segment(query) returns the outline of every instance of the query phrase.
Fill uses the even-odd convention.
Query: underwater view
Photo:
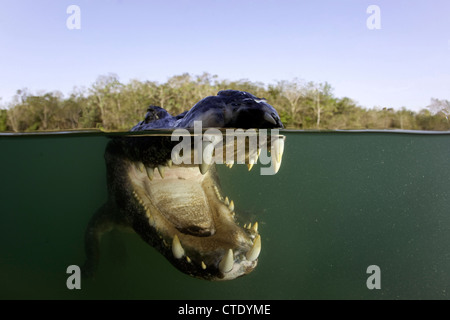
[[[259,161],[250,171],[245,164],[235,164],[230,168],[223,164],[216,165],[222,193],[233,200],[237,222],[241,226],[257,222],[261,245],[257,266],[249,273],[230,281],[210,281],[193,277],[181,272],[163,255],[134,232],[114,230],[104,235],[100,243],[101,256],[95,276],[81,279],[79,289],[68,289],[69,266],[83,266],[85,259],[85,233],[92,216],[108,200],[107,175],[104,155],[107,144],[113,137],[124,136],[129,133],[68,132],[29,134],[0,134],[0,165],[2,169],[0,188],[0,248],[2,255],[0,266],[0,299],[367,299],[449,299],[450,290],[450,133],[407,131],[309,131],[279,130],[285,139],[282,163],[275,175],[262,175]]]

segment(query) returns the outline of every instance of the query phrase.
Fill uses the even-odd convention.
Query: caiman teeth
[[[229,249],[222,259],[219,264],[219,269],[222,273],[226,273],[231,271],[233,267],[234,263],[234,257],[233,250],[231,249]]]
[[[182,247],[178,237],[176,234],[173,238],[172,245],[172,252],[175,258],[178,259],[182,258],[183,257],[185,252],[184,251],[183,247]]]
[[[207,266],[206,265],[202,260],[201,262],[201,266],[203,270],[205,270]]]
[[[278,163],[281,163],[284,150],[284,139],[280,138],[279,138],[275,140],[272,145],[272,152],[273,152]]]
[[[257,259],[260,253],[261,249],[261,239],[260,235],[257,235],[254,240],[252,248],[246,253],[246,257],[248,261],[253,261]]]
[[[147,207],[146,212],[146,213],[148,220],[150,226],[155,226],[155,220],[152,214],[151,214],[149,209]]]
[[[146,170],[148,178],[152,181],[153,180],[154,172],[154,168],[152,167],[146,167]]]
[[[199,166],[200,172],[201,172],[203,176],[209,169],[212,163],[212,158],[214,150],[214,144],[211,142],[207,142],[207,141],[202,143],[202,147],[201,162]]]
[[[139,171],[143,173],[145,168],[144,164],[142,162],[138,161],[136,164],[137,167]]]
[[[217,198],[221,201],[223,201],[223,198],[220,193],[218,188],[216,187],[218,186],[214,186],[214,190]]]
[[[164,180],[165,167],[161,165],[158,165],[158,170],[160,174],[161,178],[163,178]]]
[[[280,138],[278,138],[272,142],[271,152],[271,156],[274,169],[274,173],[277,173],[281,165],[283,152],[284,152],[284,139]]]
[[[224,204],[227,206],[229,206],[230,203],[228,197],[225,197]]]
[[[253,167],[255,163],[256,164],[258,160],[261,150],[259,148],[255,151],[257,152],[251,155],[251,157],[249,154],[249,156],[247,167],[250,172]]]
[[[172,167],[173,163],[173,162],[170,158],[169,160],[167,160],[166,164],[170,169]]]
[[[234,208],[234,202],[235,201],[231,200],[228,206],[228,207],[230,211],[234,211],[235,206]]]
[[[254,232],[258,232],[258,222],[255,222],[252,228],[252,229]]]
[[[209,167],[209,165],[204,162],[203,162],[199,165],[199,169],[202,175],[203,175],[208,171]]]

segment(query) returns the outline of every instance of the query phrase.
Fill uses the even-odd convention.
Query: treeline
[[[364,108],[348,97],[336,97],[330,84],[326,83],[303,82],[297,79],[290,81],[280,81],[275,84],[268,85],[243,80],[237,81],[221,80],[216,76],[205,73],[197,76],[186,74],[174,76],[164,83],[132,80],[128,83],[121,83],[116,74],[102,75],[88,88],[81,89],[77,88],[66,98],[59,92],[48,92],[35,95],[26,89],[18,90],[11,103],[0,111],[0,131],[23,132],[41,130],[59,130],[93,128],[126,131],[143,119],[148,105],[161,106],[174,115],[189,109],[199,100],[210,95],[216,95],[219,90],[232,89],[247,91],[257,96],[266,98],[278,111],[286,128],[303,129],[392,129],[417,130],[450,130],[450,100],[431,99],[430,104],[417,113],[404,108],[397,110],[390,108]]]

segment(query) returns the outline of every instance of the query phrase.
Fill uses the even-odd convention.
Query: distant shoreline
[[[88,88],[75,91],[66,98],[59,92],[50,92],[34,94],[25,89],[19,90],[7,109],[0,109],[0,132],[23,132],[81,130],[92,128],[104,131],[126,131],[142,120],[149,105],[161,106],[174,115],[189,109],[197,102],[207,96],[216,95],[219,90],[230,89],[246,91],[266,100],[276,108],[285,127],[289,129],[312,130],[395,130],[450,131],[450,100],[430,98],[430,104],[417,112],[409,110],[405,107],[399,110],[387,107],[367,108],[360,106],[349,97],[335,97],[331,84],[301,81],[297,79],[280,81],[273,85],[268,85],[242,80],[237,81],[219,80],[217,76],[206,73],[195,76],[186,73],[172,77],[166,82],[161,84],[156,82],[133,80],[127,83],[121,83],[116,75],[112,74],[99,76],[94,84]]]

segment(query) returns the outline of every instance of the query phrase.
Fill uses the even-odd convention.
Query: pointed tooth
[[[272,158],[273,173],[275,174],[279,171],[281,163],[277,162],[276,159]]]
[[[149,214],[148,217],[148,221],[150,226],[155,226],[155,221],[153,215]]]
[[[180,164],[182,161],[180,159],[180,155],[176,152],[175,152],[171,154],[171,158],[170,160],[172,161],[172,165],[174,161],[176,164]]]
[[[243,228],[246,229],[247,229],[247,224],[244,224]]]
[[[202,261],[201,262],[201,266],[204,271],[207,267],[206,264]]]
[[[191,263],[191,260],[189,256],[186,256],[186,261],[189,263]]]
[[[202,175],[205,175],[208,170],[209,170],[210,166],[210,164],[209,164],[204,161],[203,160],[201,164],[199,164],[199,169]]]
[[[216,187],[218,186],[214,186],[214,190],[218,198],[220,198],[220,193],[218,188]]]
[[[153,227],[155,226],[155,221],[153,217],[154,216],[150,216],[149,220],[147,221],[149,221],[149,225]]]
[[[249,151],[248,160],[249,164],[253,164],[252,165],[257,163],[261,150],[259,148],[256,150],[252,150],[251,154]]]
[[[202,175],[206,174],[206,173],[209,169],[210,165],[209,165],[204,162],[203,162],[199,165],[199,169]]]
[[[269,113],[265,112],[264,115],[264,119],[268,122],[272,123],[273,125],[277,125],[277,122],[276,121]]]
[[[171,159],[169,159],[168,161],[167,159],[166,165],[170,168],[171,168],[173,163]]]
[[[207,172],[213,161],[214,144],[211,142],[207,141],[203,141],[202,144],[202,149],[201,162],[199,166],[200,171],[203,175]]]
[[[140,172],[144,172],[144,168],[145,168],[144,164],[142,162],[138,161],[136,164],[136,165]]]
[[[228,197],[225,197],[224,204],[227,206],[229,206],[230,203]]]
[[[251,170],[256,162],[255,159],[256,158],[251,157],[253,158],[249,158],[248,161],[247,168],[248,166],[248,171],[252,171]]]
[[[146,170],[148,178],[152,181],[153,180],[154,172],[154,168],[152,167],[146,167]]]
[[[272,144],[271,152],[275,155],[275,159],[276,159],[278,163],[281,163],[284,150],[284,139],[280,138],[277,138]]]
[[[247,227],[248,230],[250,230],[252,226],[252,223],[249,223]]]
[[[163,178],[164,180],[165,167],[161,165],[158,165],[158,170],[160,174],[161,178]]]
[[[228,167],[231,169],[232,168],[234,163],[232,162],[228,164]]]
[[[231,200],[228,206],[228,207],[230,211],[234,211],[235,205],[234,207],[234,202],[235,201]]]
[[[246,256],[247,260],[252,261],[256,260],[258,257],[260,253],[261,249],[261,239],[260,235],[257,235],[254,240],[252,248],[246,253]]]
[[[252,228],[252,229],[254,232],[258,232],[258,222],[255,222]]]
[[[233,250],[231,249],[229,249],[222,259],[219,264],[219,269],[222,273],[226,273],[231,271],[233,267],[234,263],[234,257]]]
[[[275,139],[277,140],[272,141],[271,152],[271,166],[273,169],[273,174],[275,174],[278,172],[281,165],[283,150],[284,152],[284,140],[281,138]]]
[[[182,258],[184,255],[184,250],[181,245],[181,244],[177,235],[176,234],[173,238],[172,245],[172,252],[175,258],[178,259]]]

